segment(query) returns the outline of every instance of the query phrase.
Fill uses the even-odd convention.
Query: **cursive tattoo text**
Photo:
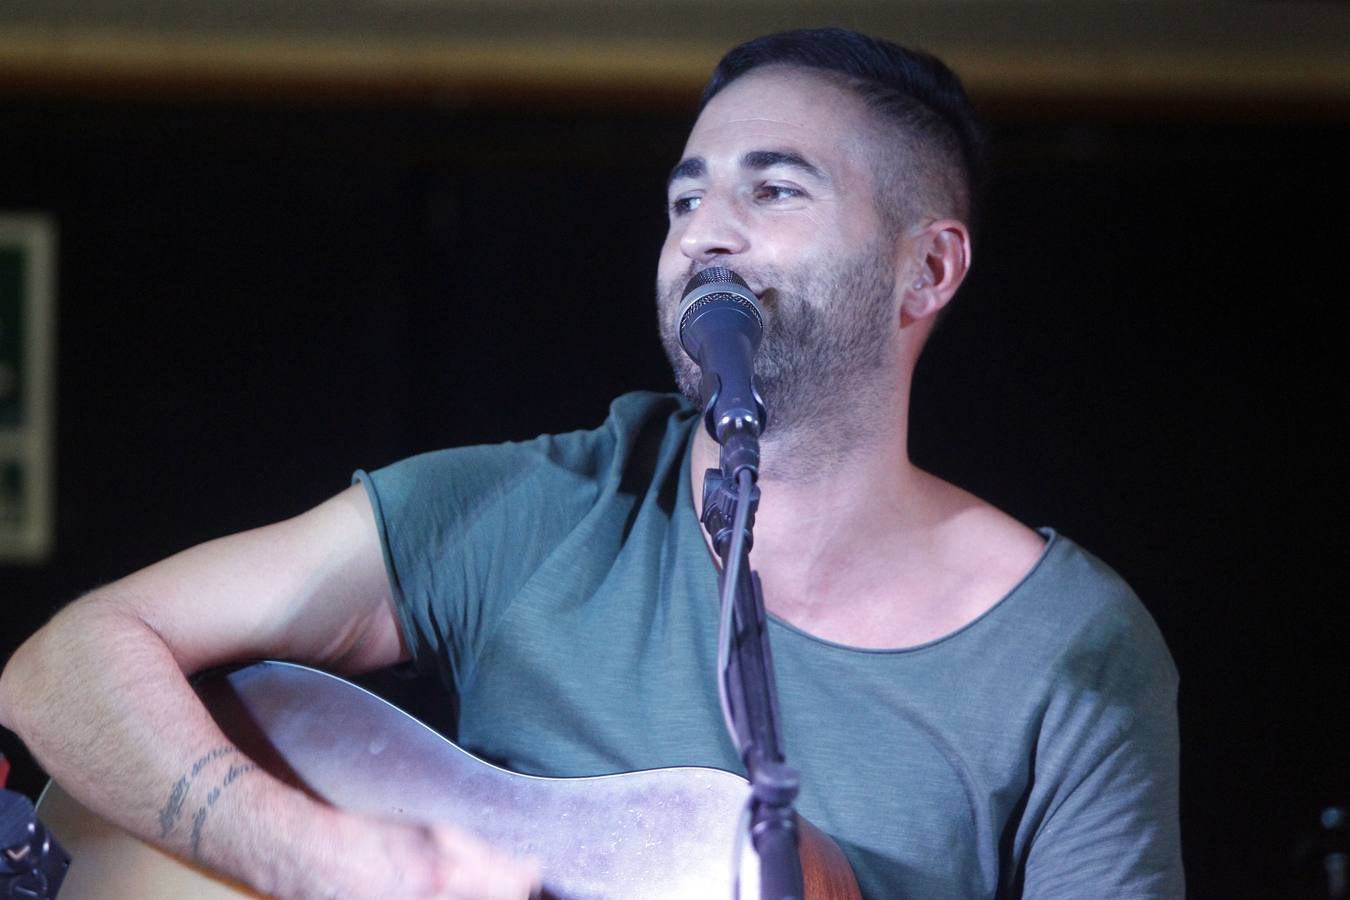
[[[202,829],[209,811],[220,797],[224,789],[228,787],[243,775],[258,768],[255,763],[246,763],[239,765],[231,765],[221,783],[213,787],[207,795],[205,802],[198,808],[193,817],[190,842],[194,860],[199,858],[199,849]]]
[[[187,772],[176,781],[171,788],[167,800],[158,815],[161,828],[160,838],[168,837],[181,817],[184,803],[192,782],[210,762],[226,756],[238,753],[238,749],[230,745],[225,745],[213,749],[194,762]]]

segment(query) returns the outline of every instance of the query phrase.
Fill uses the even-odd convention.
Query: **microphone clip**
[[[712,537],[714,550],[722,556],[730,545],[733,534],[736,506],[738,498],[737,478],[717,468],[710,468],[705,471],[701,522]],[[753,531],[754,519],[760,498],[760,487],[752,482],[748,499],[749,509],[745,538],[747,554],[753,543]]]

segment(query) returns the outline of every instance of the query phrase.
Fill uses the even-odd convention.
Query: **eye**
[[[697,209],[701,202],[701,196],[697,195],[683,195],[674,199],[669,205],[669,213],[673,216],[679,216],[687,214]]]
[[[797,188],[784,185],[770,184],[763,184],[755,189],[755,198],[760,201],[772,203],[805,197],[805,192]]]

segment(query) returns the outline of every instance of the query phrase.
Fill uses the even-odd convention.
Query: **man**
[[[692,394],[697,374],[673,335],[673,313],[689,277],[712,264],[734,268],[762,299],[768,324],[757,366],[769,410],[752,562],[764,581],[789,760],[804,773],[798,810],[842,844],[868,897],[1172,897],[1182,894],[1177,817],[1175,672],[1156,628],[1128,589],[1098,561],[1052,531],[1037,532],[909,463],[906,448],[909,390],[919,351],[968,270],[978,131],[959,83],[939,62],[850,32],[828,30],[773,35],[734,49],[719,66],[669,187],[670,227],[658,268],[658,304],[663,336],[682,388]],[[460,694],[459,739],[472,750],[523,772],[572,776],[687,763],[740,768],[720,720],[712,665],[716,617],[716,566],[697,521],[701,475],[718,457],[685,400],[635,394],[617,399],[603,428],[519,444],[431,453],[358,478],[358,484],[298,518],[196,547],[93,593],[65,610],[17,652],[0,681],[0,717],[74,795],[129,830],[273,894],[290,897],[523,897],[534,874],[449,828],[382,821],[326,808],[243,763],[195,698],[183,675],[232,660],[277,656],[353,673],[412,659]],[[176,784],[208,785],[242,769],[193,828],[166,801]]]

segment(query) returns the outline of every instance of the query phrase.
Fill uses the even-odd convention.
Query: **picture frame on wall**
[[[39,563],[50,557],[54,542],[54,452],[53,432],[55,421],[55,226],[51,217],[39,214],[0,212],[0,563]]]

